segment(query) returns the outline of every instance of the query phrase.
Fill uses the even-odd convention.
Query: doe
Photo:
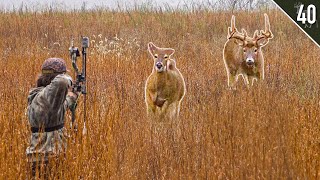
[[[146,82],[145,89],[145,101],[147,106],[147,110],[148,116],[162,122],[166,119],[178,118],[180,109],[180,104],[185,94],[186,88],[184,79],[182,75],[176,66],[176,61],[170,57],[174,54],[175,50],[171,48],[159,48],[151,42],[147,44],[149,52],[152,56],[154,61],[152,72],[148,78]]]

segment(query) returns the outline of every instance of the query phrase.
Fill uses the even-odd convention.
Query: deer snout
[[[252,65],[254,64],[254,59],[251,57],[247,58],[246,61],[247,65],[251,66]]]
[[[155,67],[158,72],[162,72],[164,70],[164,66],[162,62],[156,62]]]
[[[157,62],[156,65],[157,68],[160,69],[164,66],[163,65],[161,62]]]

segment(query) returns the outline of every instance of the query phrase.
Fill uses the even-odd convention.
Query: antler
[[[228,27],[228,33],[229,31],[228,37],[229,35],[228,39],[234,38],[239,40],[244,41],[247,35],[246,31],[243,29],[242,28],[242,33],[239,32],[235,26],[235,17],[233,14],[231,21],[231,27]]]
[[[270,41],[268,40],[273,38],[273,35],[270,29],[270,24],[269,19],[267,14],[264,14],[265,18],[265,30],[260,30],[260,34],[257,29],[254,34],[254,44],[258,45],[259,46],[263,46],[267,44]],[[260,44],[258,44],[258,41],[262,39],[265,39],[265,41]]]

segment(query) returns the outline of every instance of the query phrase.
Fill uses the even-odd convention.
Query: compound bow
[[[86,93],[87,95],[86,86],[86,67],[87,53],[87,49],[89,46],[89,38],[87,37],[82,37],[82,69],[80,73],[78,66],[77,65],[77,57],[80,57],[80,53],[78,47],[74,47],[74,39],[71,40],[71,46],[69,49],[70,54],[72,62],[72,66],[75,72],[76,80],[75,84],[73,86],[73,90],[77,92],[81,92],[83,94],[84,98],[84,117],[83,115],[84,121],[83,134],[86,134]],[[77,104],[76,104],[71,108],[72,116],[72,125],[74,124],[75,118],[75,111]]]

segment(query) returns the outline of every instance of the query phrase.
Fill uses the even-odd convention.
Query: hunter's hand
[[[68,92],[68,96],[72,97],[76,99],[78,98],[79,94],[79,92],[73,90],[75,89],[73,87],[69,87]]]

